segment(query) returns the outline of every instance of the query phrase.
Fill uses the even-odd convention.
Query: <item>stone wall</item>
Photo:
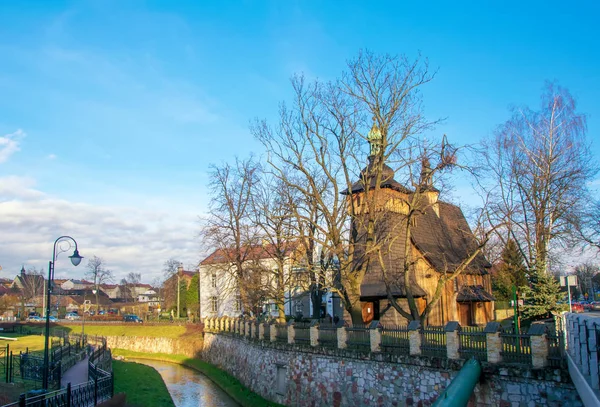
[[[372,353],[345,349],[309,348],[294,345],[249,340],[238,336],[205,333],[203,359],[227,371],[255,392],[272,401],[292,406],[405,406],[430,405],[456,375],[464,362],[444,359]],[[567,373],[559,369],[527,369],[500,367],[485,363],[482,376],[471,399],[472,405],[483,406],[563,406],[582,406]]]
[[[139,352],[174,354],[179,354],[191,357],[196,357],[200,355],[203,345],[202,336],[198,335],[191,338],[168,338],[146,337],[116,336],[106,336],[107,342],[107,346],[112,349],[116,348]]]

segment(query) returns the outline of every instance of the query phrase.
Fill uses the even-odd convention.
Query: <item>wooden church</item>
[[[426,323],[430,325],[442,325],[449,321],[459,321],[461,325],[483,325],[494,319],[494,299],[491,294],[490,264],[481,253],[473,256],[477,247],[477,242],[460,208],[439,199],[439,191],[431,184],[431,177],[427,177],[430,165],[424,159],[418,193],[394,180],[395,171],[383,162],[379,163],[381,170],[376,171],[377,157],[381,157],[381,135],[375,124],[368,136],[371,150],[367,167],[362,170],[360,180],[343,193],[347,195],[349,210],[352,214],[351,237],[353,248],[354,269],[365,267],[365,276],[360,287],[364,323],[379,319],[384,324],[405,325],[409,320],[390,305],[390,296],[404,310],[410,313],[407,300],[407,288],[412,295],[421,314],[434,297],[440,278],[459,271],[456,276],[441,287],[441,296],[429,313]],[[408,210],[418,208],[418,214],[408,217]],[[470,263],[461,272],[460,265],[472,257]],[[407,263],[409,277],[404,271]],[[377,250],[373,251],[375,241]]]

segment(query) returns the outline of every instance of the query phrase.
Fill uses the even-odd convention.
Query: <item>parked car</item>
[[[57,322],[58,320],[56,317],[52,316],[50,316],[49,319],[50,322]]]
[[[143,320],[141,319],[136,315],[126,315],[123,317],[123,321],[126,322],[143,323]]]
[[[583,313],[584,311],[584,306],[577,302],[573,302],[571,305],[572,312],[575,313]]]
[[[40,317],[35,315],[34,316],[30,316],[25,320],[28,322],[41,322],[44,320]]]
[[[65,319],[70,320],[79,320],[81,318],[78,314],[74,313],[67,313],[65,317]]]
[[[598,301],[592,301],[590,304],[590,310],[593,311],[600,311],[600,302]]]

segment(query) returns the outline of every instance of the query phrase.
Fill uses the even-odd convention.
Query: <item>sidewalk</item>
[[[72,386],[89,381],[88,380],[88,357],[86,356],[85,358],[66,371],[61,379],[61,387],[66,387],[68,382],[70,382]]]

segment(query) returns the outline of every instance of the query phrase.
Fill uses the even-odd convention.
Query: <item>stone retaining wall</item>
[[[198,357],[202,351],[203,341],[201,336],[199,335],[192,338],[168,338],[146,337],[116,336],[106,336],[107,346],[112,349],[116,348],[139,352],[174,354],[179,354],[191,357]]]
[[[288,344],[252,341],[236,336],[206,333],[204,339],[203,359],[229,372],[253,391],[272,401],[292,406],[405,406],[430,405],[457,374],[463,362],[435,358],[373,354],[345,349],[312,349]],[[473,405],[510,407],[561,406],[582,406],[566,372],[559,369],[528,369],[500,367],[485,363],[482,376],[471,399]]]

